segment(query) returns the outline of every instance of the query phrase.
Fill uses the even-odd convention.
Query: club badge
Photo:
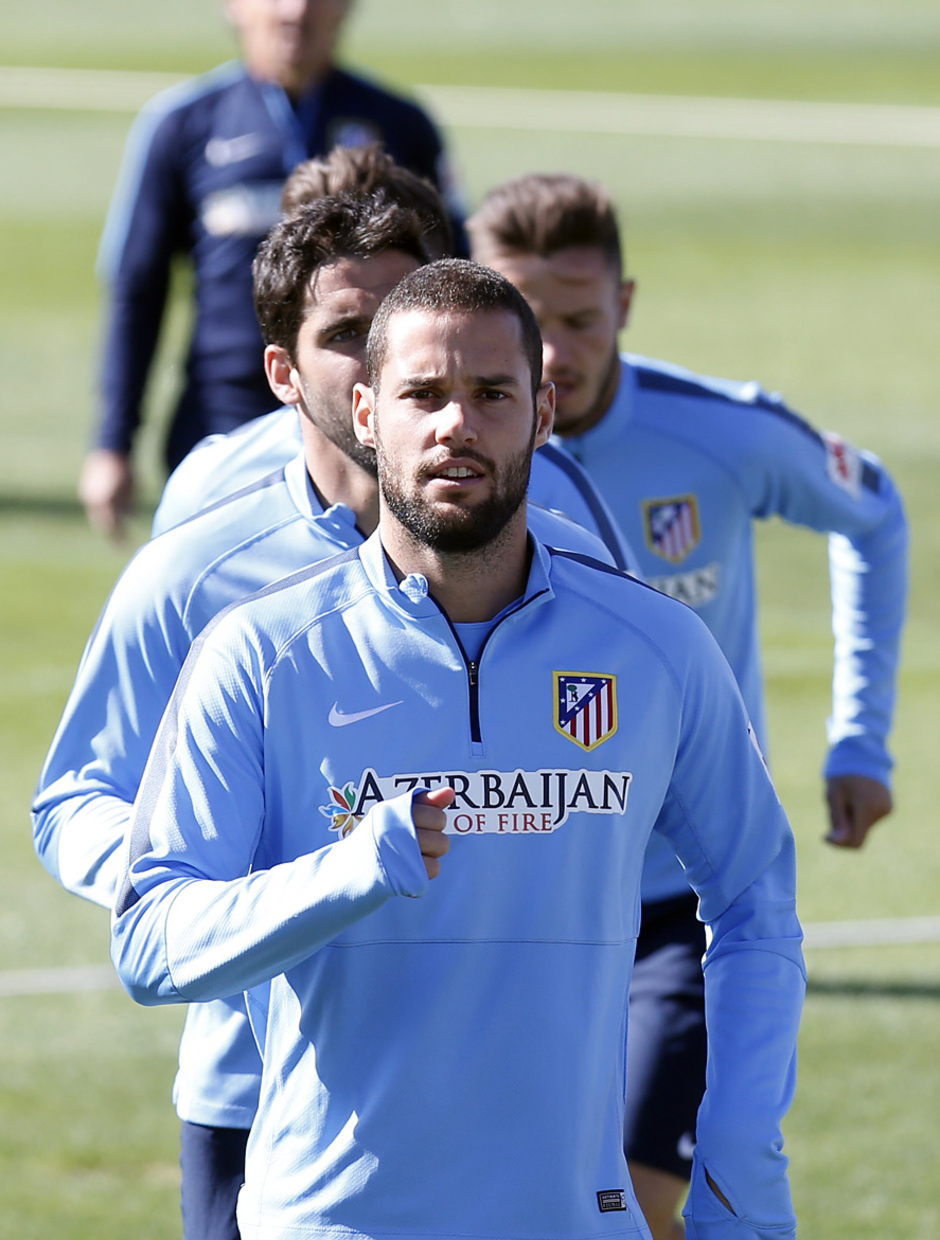
[[[616,676],[590,673],[554,672],[554,725],[557,730],[586,751],[596,748],[617,731]]]
[[[678,564],[688,556],[700,542],[700,524],[696,497],[692,494],[661,499],[643,501],[643,519],[645,539],[649,549],[662,558],[673,564]]]

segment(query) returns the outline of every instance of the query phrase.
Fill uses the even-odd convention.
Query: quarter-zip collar
[[[392,609],[426,625],[437,624],[441,640],[445,639],[466,671],[469,736],[471,753],[480,757],[484,752],[484,740],[480,706],[480,675],[487,648],[499,629],[522,613],[541,605],[554,597],[550,579],[551,555],[543,545],[529,533],[532,558],[526,588],[522,596],[506,607],[492,621],[492,626],[483,641],[477,659],[471,659],[464,648],[454,624],[429,592],[427,579],[421,574],[409,574],[401,582],[397,581],[382,546],[378,530],[360,548],[360,560],[371,583],[384,597]]]
[[[450,625],[450,620],[430,594],[426,577],[414,572],[398,582],[386,557],[378,529],[360,548],[360,558],[367,576],[374,587],[384,595],[393,608],[416,619],[443,616]],[[494,625],[531,604],[546,601],[553,596],[551,581],[551,556],[546,547],[529,532],[529,539],[533,554],[525,591],[521,597],[501,612],[499,619],[494,619]]]
[[[343,503],[336,503],[325,509],[320,501],[307,470],[303,449],[284,468],[285,481],[292,503],[305,520],[331,535],[345,547],[353,546],[362,541],[362,535],[356,525],[356,515],[352,508]]]

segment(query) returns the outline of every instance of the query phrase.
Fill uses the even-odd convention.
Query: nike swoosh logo
[[[358,712],[344,713],[339,710],[338,702],[333,704],[328,717],[329,724],[334,727],[342,727],[374,716],[402,703],[402,701],[382,705],[378,707]]]
[[[235,162],[240,162],[252,157],[263,149],[264,143],[260,134],[249,133],[228,139],[220,138],[211,138],[205,147],[205,157],[213,167],[222,167]]]

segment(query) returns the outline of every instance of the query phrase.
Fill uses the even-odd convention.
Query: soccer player
[[[251,264],[258,245],[278,217],[280,193],[286,177],[299,162],[339,145],[354,146],[380,139],[396,161],[443,187],[451,184],[441,140],[432,120],[414,104],[336,66],[336,42],[351,0],[227,0],[225,10],[238,36],[243,58],[156,97],[144,110],[133,127],[102,240],[99,267],[108,287],[109,311],[101,368],[102,409],[93,448],[84,461],[78,492],[93,524],[110,534],[119,532],[133,495],[132,447],[141,417],[141,402],[163,319],[171,266],[181,254],[191,263],[194,285],[194,318],[185,374],[164,454],[171,470],[204,435],[232,428],[270,410],[270,394],[261,361],[262,345],[252,306]],[[455,227],[461,228],[459,208],[450,190]]]
[[[256,299],[266,338],[265,360],[273,389],[303,423],[303,445],[288,465],[141,548],[116,585],[85,651],[74,687],[39,780],[33,807],[34,842],[42,862],[67,889],[111,909],[117,892],[121,845],[152,742],[191,643],[222,608],[282,576],[360,544],[377,521],[378,495],[374,454],[352,434],[352,386],[365,377],[364,350],[367,329],[384,294],[425,260],[423,222],[381,194],[323,198],[277,226],[256,263]],[[260,1065],[241,994],[194,1006],[187,1015],[173,1097],[182,1123],[182,1202],[185,1240],[230,1240],[237,1235],[233,1204],[243,1178],[245,1141],[256,1110]],[[547,542],[603,559],[608,555],[603,543],[571,523],[535,507],[532,515]]]
[[[795,1236],[779,1123],[793,1090],[796,1035],[804,983],[794,905],[794,845],[725,660],[693,611],[594,560],[549,549],[526,528],[526,483],[531,452],[551,431],[552,386],[541,382],[541,338],[528,306],[508,281],[465,260],[444,260],[411,273],[384,301],[369,333],[367,385],[356,385],[355,424],[360,443],[376,449],[380,494],[379,531],[362,546],[283,581],[227,611],[195,644],[160,730],[134,812],[126,877],[113,920],[113,960],[132,995],[145,1004],[208,1000],[244,987],[263,1056],[262,1092],[237,1213],[244,1238],[526,1238],[649,1237],[632,1192],[621,1146],[625,1002],[639,917],[639,874],[653,829],[682,857],[713,935],[706,962],[710,1066],[688,1209],[697,1238]]]
[[[510,278],[531,303],[544,339],[544,376],[556,389],[555,431],[598,486],[638,556],[645,580],[698,610],[731,664],[762,743],[765,724],[757,632],[752,522],[772,516],[829,533],[835,646],[834,696],[826,771],[830,844],[860,848],[871,826],[891,810],[888,739],[893,709],[900,636],[905,609],[907,529],[900,498],[882,464],[831,432],[820,433],[756,384],[712,379],[660,361],[617,352],[618,332],[626,323],[635,286],[623,277],[619,230],[613,207],[602,187],[570,176],[531,175],[511,180],[488,193],[468,224],[474,256]],[[625,1143],[639,1197],[658,1240],[683,1234],[674,1214],[691,1172],[696,1113],[704,1082],[705,1049],[699,961],[705,944],[695,917],[695,899],[674,857],[656,837],[644,870],[643,926],[633,980]]]

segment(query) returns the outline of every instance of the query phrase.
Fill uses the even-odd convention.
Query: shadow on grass
[[[84,510],[77,497],[21,494],[13,494],[0,491],[0,514],[29,516],[34,517],[84,517]]]
[[[940,1000],[940,982],[897,981],[878,979],[860,979],[816,978],[810,977],[808,983],[808,995],[824,997],[828,996],[839,997],[909,999],[927,999]]]
[[[84,509],[77,496],[13,493],[0,489],[0,515],[4,515],[43,518],[73,518],[86,521]],[[152,521],[155,505],[151,502],[141,502],[137,505],[136,516],[148,522]]]

